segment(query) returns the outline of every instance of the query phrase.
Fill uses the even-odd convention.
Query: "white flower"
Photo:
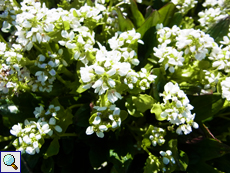
[[[120,93],[119,93],[114,89],[110,90],[108,92],[108,100],[112,103],[116,102],[118,99],[122,99],[122,97]]]
[[[17,113],[19,111],[17,107],[14,105],[10,105],[12,106],[8,106],[8,110],[12,113]]]
[[[17,135],[21,132],[22,128],[22,125],[18,123],[18,125],[14,125],[10,131],[11,134],[15,136],[19,136]]]
[[[86,134],[89,135],[93,134],[94,132],[93,128],[94,130],[93,126],[89,126],[86,130]]]

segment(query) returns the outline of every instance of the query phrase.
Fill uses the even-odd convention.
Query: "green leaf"
[[[179,153],[179,158],[177,163],[180,170],[181,171],[186,171],[186,170],[188,166],[188,158],[187,154],[183,151],[180,150]]]
[[[144,149],[146,147],[147,148],[152,146],[152,144],[150,140],[149,141],[149,136],[152,135],[152,130],[154,130],[154,127],[151,125],[149,125],[148,129],[144,135],[143,136],[142,145]]]
[[[167,26],[172,19],[174,14],[175,9],[175,5],[174,4],[170,2],[171,3],[169,3],[163,7],[159,10],[158,11],[158,12],[160,16],[160,18],[159,23],[163,23],[163,26]]]
[[[64,28],[67,32],[70,28],[70,22],[68,21],[63,21],[64,25]]]
[[[118,20],[120,31],[123,31],[132,30],[134,27],[133,23],[127,18],[126,20],[122,14],[121,10],[118,8],[117,7]]]
[[[224,19],[221,19],[220,21],[209,28],[206,33],[210,35],[213,39],[214,37],[215,42],[219,43],[219,42],[223,40],[223,36],[226,36],[227,35],[229,31],[230,22],[230,18],[229,16]]]
[[[154,99],[150,96],[146,94],[141,94],[136,97],[134,96],[133,95],[132,99],[138,111],[142,112],[143,113],[147,110],[151,108],[154,102]]]
[[[60,149],[58,138],[54,138],[52,142],[50,144],[45,154],[44,153],[44,157],[45,159],[54,155],[57,155],[59,151],[59,147]]]
[[[127,170],[133,159],[132,155],[129,153],[128,153],[124,156],[119,156],[118,153],[117,153],[112,149],[111,148],[109,153],[110,155],[110,160],[114,165],[114,167],[113,167],[111,172],[115,172],[113,173],[120,172],[127,172]]]
[[[156,173],[160,172],[161,163],[158,158],[159,157],[153,156],[155,155],[151,155],[147,158],[144,169],[144,173]]]
[[[123,121],[128,117],[128,113],[124,110],[122,110],[121,109],[120,114],[121,121]]]
[[[161,117],[161,113],[163,112],[161,104],[157,103],[155,104],[153,104],[153,106],[151,110],[151,113],[154,113],[157,120],[162,121],[166,119],[166,118]]]
[[[170,28],[174,26],[175,25],[180,26],[180,25],[182,21],[183,17],[182,13],[176,12],[178,13],[174,13],[173,18],[170,20],[168,25]]]
[[[151,13],[151,14],[145,21],[141,26],[141,27],[137,29],[137,32],[141,34],[141,38],[143,37],[147,30],[154,26],[156,26],[156,25],[159,21],[160,20],[160,16],[158,12],[158,10],[157,12],[156,10]]]
[[[135,26],[138,28],[145,22],[145,20],[142,14],[138,9],[138,7],[135,1],[133,0],[129,1],[131,2],[131,5],[130,5],[133,18]]]
[[[74,116],[74,120],[76,124],[77,125],[81,127],[88,127],[89,123],[90,112],[90,108],[89,105],[85,105],[81,107],[77,110],[77,111]]]
[[[129,114],[135,117],[140,117],[145,116],[139,111],[137,111],[137,109],[134,103],[135,102],[133,102],[131,97],[130,97],[126,99],[125,105]]]
[[[52,158],[53,157],[48,157],[50,158],[44,159],[43,160],[41,167],[41,171],[44,173],[53,173],[54,171],[54,162]]]
[[[222,107],[224,103],[224,99],[222,99],[221,95],[217,94],[213,95],[206,95],[198,96],[188,97],[191,98],[190,104],[194,106],[193,112],[196,113],[195,120],[196,121],[200,121],[205,122],[203,121],[211,120],[209,119],[214,117],[213,116],[219,112]]]

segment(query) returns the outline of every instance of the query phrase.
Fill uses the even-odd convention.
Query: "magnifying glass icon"
[[[18,168],[14,163],[15,163],[15,159],[13,155],[9,154],[8,154],[4,156],[3,160],[4,164],[8,166],[12,166],[16,171]]]

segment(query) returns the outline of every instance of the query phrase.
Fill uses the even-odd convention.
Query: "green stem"
[[[123,1],[114,6],[117,7],[121,5],[125,3]]]
[[[74,79],[72,78],[74,78],[74,74],[67,69],[66,67],[62,67],[62,68],[61,72],[70,78]]]
[[[19,83],[19,87],[22,89],[23,89],[27,91],[31,90],[31,88],[30,87],[26,85],[21,85],[23,84]]]
[[[25,62],[22,62],[22,66],[27,66],[34,65],[36,61],[37,60],[29,60],[27,57]]]
[[[62,79],[62,77],[60,75],[56,74],[57,79],[65,85],[67,85],[66,81]]]
[[[38,47],[34,42],[33,45],[38,51],[40,51],[43,55],[42,49]]]
[[[61,137],[70,136],[77,136],[77,134],[73,133],[66,133],[58,135]]]
[[[151,157],[152,153],[145,147],[142,149],[145,150]]]
[[[80,107],[84,105],[85,104],[77,104],[73,105],[69,107],[68,108],[68,109],[72,109],[76,107]]]
[[[7,44],[7,43],[3,37],[2,36],[1,34],[0,36],[0,40],[5,43]]]

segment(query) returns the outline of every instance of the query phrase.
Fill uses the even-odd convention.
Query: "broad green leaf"
[[[128,117],[128,113],[124,110],[122,110],[121,109],[120,114],[121,121],[123,121]]]
[[[215,42],[219,43],[219,42],[223,40],[223,36],[226,36],[227,35],[229,31],[230,22],[230,18],[229,16],[224,19],[221,19],[220,21],[209,28],[206,33],[210,35],[213,39],[214,37]]]
[[[158,101],[160,101],[159,93],[163,93],[165,84],[166,84],[166,80],[164,74],[164,70],[163,72],[161,68],[154,68],[152,72],[153,74],[157,76],[157,79],[156,77],[152,90],[153,88],[153,94],[152,94],[155,100],[156,99]]]
[[[217,95],[212,94],[214,95],[209,95],[195,96],[189,97],[191,101],[190,104],[194,106],[193,112],[196,113],[195,120],[196,121],[203,121],[203,122],[211,119],[222,107],[224,103],[224,101],[221,96],[222,95],[215,94]]]
[[[132,98],[133,104],[134,102],[136,109],[137,107],[137,110],[143,113],[147,110],[151,108],[154,102],[154,99],[150,96],[146,94],[141,94],[136,97],[134,95]]]
[[[130,4],[131,9],[134,22],[135,25],[138,29],[145,21],[145,20],[142,14],[138,9],[138,7],[135,1],[133,0],[129,1],[131,2],[131,6]]]
[[[174,14],[175,9],[175,5],[174,4],[170,2],[171,3],[169,3],[161,8],[162,9],[158,10],[159,16],[160,14],[159,19],[160,17],[159,22],[160,23],[164,24],[163,25],[163,26],[167,26],[172,19]]]
[[[161,113],[163,112],[162,107],[159,103],[155,103],[157,104],[153,104],[153,106],[151,110],[151,113],[154,113],[157,120],[162,121],[166,119],[166,118],[161,117]]]
[[[182,21],[183,17],[182,13],[176,12],[178,13],[174,13],[173,18],[169,21],[168,25],[170,28],[174,26],[175,25],[180,26],[180,25]]]
[[[125,19],[121,12],[119,8],[116,9],[118,10],[116,10],[118,14],[118,20],[120,31],[123,31],[132,30],[134,27],[133,23],[127,18],[128,19]]]
[[[74,120],[76,124],[77,125],[81,127],[88,127],[89,123],[90,112],[90,108],[89,105],[85,105],[81,107],[77,110],[77,111],[74,116]]]
[[[43,160],[41,167],[41,171],[44,173],[53,173],[54,171],[54,162],[52,158],[53,157],[48,157],[50,158],[44,159]]]
[[[133,103],[132,97],[131,99],[130,97],[126,99],[125,105],[129,114],[135,117],[141,117],[144,115],[139,111],[137,111],[137,109],[134,102]]]
[[[52,142],[50,144],[45,154],[44,153],[44,157],[45,159],[54,155],[57,155],[59,151],[59,147],[60,149],[58,138],[56,138],[58,137],[54,138]]]
[[[141,26],[141,27],[137,29],[137,32],[141,34],[141,38],[143,37],[147,30],[154,26],[156,26],[156,25],[159,21],[160,20],[160,16],[158,12],[158,10],[157,12],[156,10],[151,13],[151,14],[145,21]]]
[[[193,172],[202,173],[206,172],[209,173],[220,173],[214,169],[215,168],[210,165],[204,162],[200,162],[194,165],[192,164],[188,166],[187,172],[190,173],[195,173]]]
[[[115,172],[113,173],[120,172],[127,172],[127,170],[133,159],[132,155],[129,153],[128,153],[124,156],[119,156],[118,153],[117,153],[112,149],[111,148],[109,152],[110,156],[110,159],[109,159],[114,165],[111,172]]]
[[[144,169],[144,173],[156,173],[160,172],[161,163],[158,158],[159,157],[153,156],[155,155],[151,155],[147,158]]]

